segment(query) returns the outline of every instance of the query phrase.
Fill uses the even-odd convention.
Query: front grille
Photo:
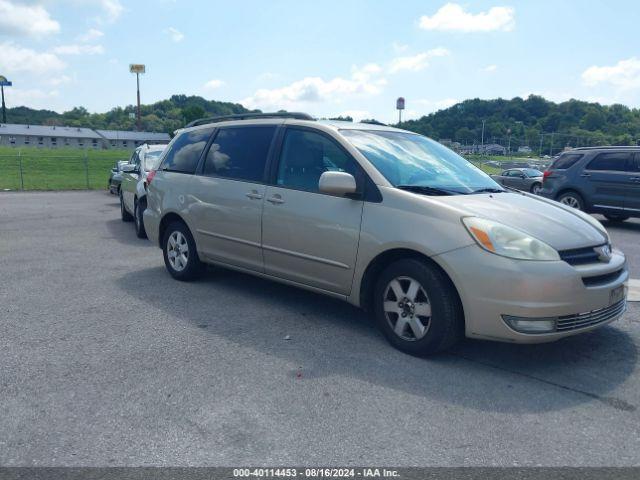
[[[578,265],[594,263],[599,263],[599,255],[596,251],[594,247],[587,247],[578,249],[564,250],[559,252],[561,259],[571,265]]]
[[[585,313],[572,315],[564,316],[558,318],[556,331],[560,332],[579,329],[600,324],[612,319],[623,313],[626,308],[626,299],[604,308]]]
[[[582,277],[583,284],[587,287],[592,287],[604,285],[618,279],[623,272],[623,268],[606,274],[586,277]]]

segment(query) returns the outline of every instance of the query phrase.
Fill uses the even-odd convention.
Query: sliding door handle
[[[267,198],[267,201],[273,204],[281,204],[285,202],[279,194],[275,194],[271,197]]]
[[[248,192],[247,191],[246,196],[251,199],[261,199],[263,198],[261,194],[254,190],[254,191]]]

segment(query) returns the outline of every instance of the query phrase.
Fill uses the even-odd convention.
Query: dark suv
[[[640,147],[589,147],[587,148],[577,148],[564,153],[544,172],[543,185],[540,195],[589,213],[602,213],[609,221],[624,221],[631,217],[640,217]]]

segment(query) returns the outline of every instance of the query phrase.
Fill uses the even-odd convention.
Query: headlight
[[[464,217],[462,221],[469,233],[479,246],[492,253],[510,258],[526,260],[551,261],[559,261],[560,257],[557,251],[547,244],[521,231],[494,221],[477,217]]]

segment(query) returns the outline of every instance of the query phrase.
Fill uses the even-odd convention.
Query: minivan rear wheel
[[[133,218],[131,214],[127,211],[125,206],[124,204],[123,195],[121,191],[120,190],[119,195],[121,214],[121,218],[123,222],[129,222],[133,220]]]
[[[196,248],[195,242],[188,227],[183,222],[173,222],[166,228],[163,239],[163,254],[166,268],[173,278],[182,281],[188,281],[198,278],[204,270],[204,265],[200,260]]]
[[[558,202],[573,208],[580,210],[584,210],[584,202],[582,198],[578,193],[573,191],[569,191],[564,193],[558,197]]]
[[[146,240],[147,236],[144,225],[143,218],[144,209],[146,208],[146,200],[136,200],[134,207],[134,211],[135,229],[137,237]]]
[[[412,355],[425,356],[447,349],[460,339],[464,330],[464,318],[460,301],[454,288],[444,273],[436,267],[417,259],[404,259],[395,262],[386,268],[377,280],[374,292],[374,311],[378,326],[389,342],[397,348]]]

